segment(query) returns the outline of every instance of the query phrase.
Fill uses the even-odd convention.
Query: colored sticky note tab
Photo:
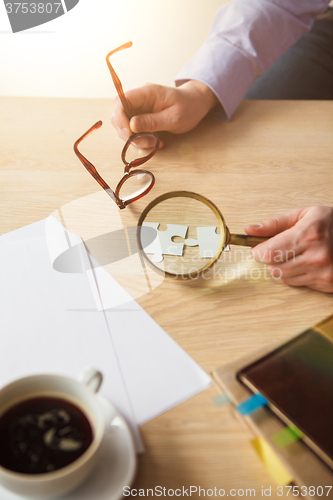
[[[249,415],[253,413],[260,408],[268,404],[268,401],[259,393],[252,396],[237,406],[236,407],[237,410],[244,416]]]
[[[281,431],[271,437],[272,441],[278,446],[282,448],[294,442],[303,437],[303,433],[295,426],[291,425],[292,426],[287,427]]]
[[[270,475],[277,484],[281,486],[284,486],[292,482],[294,478],[293,477],[273,450],[263,438],[259,437],[251,441],[251,442],[260,458],[267,470]]]
[[[216,406],[220,407],[230,403],[231,401],[229,397],[228,397],[226,393],[220,393],[212,398],[213,401]]]

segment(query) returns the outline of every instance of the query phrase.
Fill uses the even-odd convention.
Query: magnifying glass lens
[[[151,203],[144,211],[139,221],[139,226],[142,226],[139,235],[141,245],[145,257],[153,267],[175,276],[195,276],[211,265],[219,256],[224,246],[226,237],[223,219],[214,209],[214,205],[190,196],[171,195],[164,195]],[[156,232],[156,238],[151,242],[151,233],[145,232],[145,227],[153,228]]]

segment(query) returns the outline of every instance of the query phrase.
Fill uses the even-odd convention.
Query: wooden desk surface
[[[333,147],[333,102],[317,101],[243,101],[231,122],[224,123],[211,119],[204,120],[193,132],[178,136],[165,135],[165,147],[149,163],[156,177],[156,186],[146,198],[126,210],[125,220],[133,223],[149,201],[166,191],[184,189],[198,192],[206,196],[219,206],[232,232],[242,232],[245,224],[283,213],[295,207],[317,204],[331,205],[333,197],[332,169]],[[0,98],[1,119],[0,126],[1,148],[0,191],[0,235],[46,217],[63,205],[99,190],[98,185],[85,171],[73,152],[73,142],[96,121],[102,118],[104,125],[95,135],[86,153],[113,187],[123,174],[120,154],[123,144],[110,125],[112,102],[105,100],[22,98]],[[155,289],[137,300],[158,323],[208,372],[225,363],[301,331],[333,313],[333,296],[303,288],[293,288],[272,280],[259,264],[260,275],[246,273],[246,265],[236,278],[226,283],[218,278],[204,281],[165,280]],[[142,431],[147,453],[140,457],[134,488],[152,488],[157,485],[173,489],[192,486],[208,489],[255,488],[257,496],[261,496],[261,487],[272,487],[272,498],[278,498],[275,485],[252,449],[248,435],[228,405],[218,409],[211,400],[217,390],[212,387],[143,426]]]

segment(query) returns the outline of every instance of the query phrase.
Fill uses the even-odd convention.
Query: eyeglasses
[[[159,139],[157,135],[153,133],[141,133],[131,135],[127,141],[122,151],[121,158],[125,166],[123,176],[117,185],[114,192],[103,178],[99,174],[95,166],[79,151],[78,146],[92,131],[101,127],[103,121],[98,121],[75,142],[74,147],[74,151],[78,158],[88,171],[113,200],[120,209],[124,209],[127,205],[136,201],[143,197],[151,190],[155,183],[155,178],[153,174],[147,170],[135,169],[153,157],[159,147]],[[130,119],[132,115],[130,106],[124,94],[121,83],[109,60],[111,55],[121,50],[132,46],[132,42],[129,42],[108,53],[106,57],[106,61],[111,74],[112,79],[120,99],[123,105],[126,116]],[[142,148],[145,154],[142,157]],[[120,190],[123,194],[120,198]]]

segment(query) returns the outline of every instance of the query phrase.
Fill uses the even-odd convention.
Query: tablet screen
[[[322,451],[325,456],[320,455],[329,465],[333,465],[333,345],[330,341],[314,330],[309,329],[271,353],[241,370],[238,374],[238,379],[253,390],[258,391],[271,403],[273,410],[277,409],[280,416],[298,427],[312,442],[316,451]]]

